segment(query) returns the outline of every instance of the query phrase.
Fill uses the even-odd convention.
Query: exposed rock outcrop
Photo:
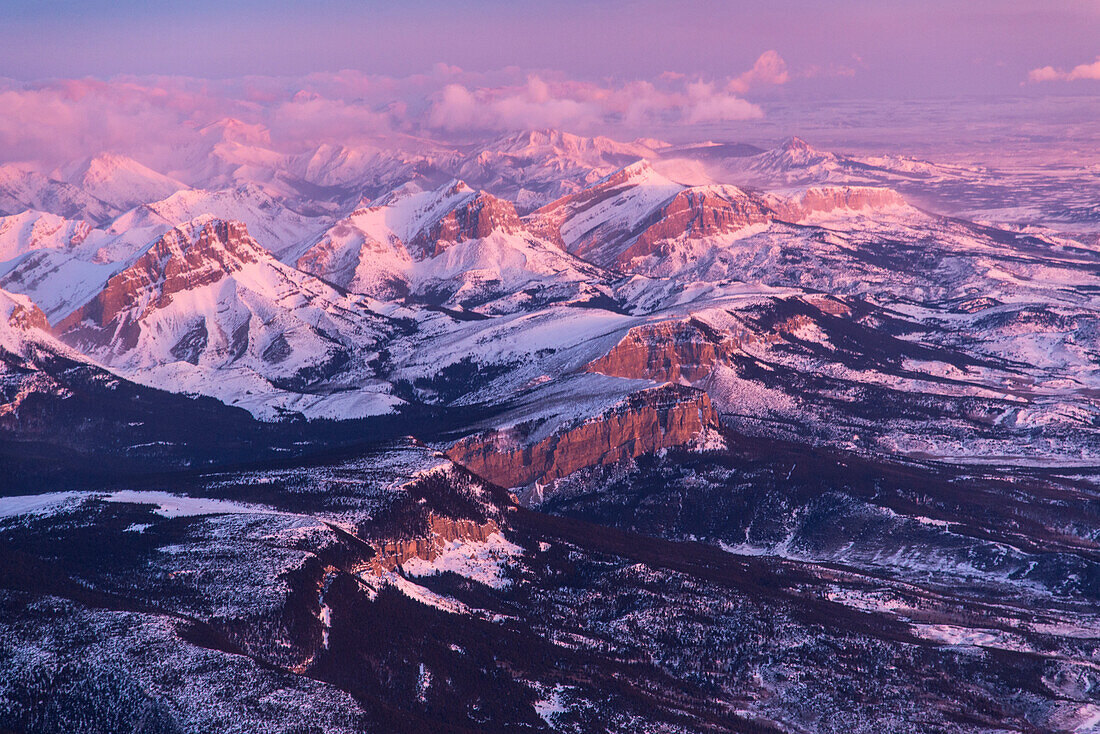
[[[445,543],[457,541],[483,542],[500,529],[497,523],[491,519],[481,523],[466,519],[454,519],[437,515],[433,513],[428,516],[429,533],[415,538],[384,540],[377,545],[378,552],[370,561],[370,568],[375,574],[391,571],[414,558],[418,558],[430,562],[438,558]]]
[[[484,192],[480,192],[468,200],[452,209],[414,237],[410,248],[422,257],[432,257],[443,252],[449,245],[473,239],[483,239],[495,231],[513,233],[521,230],[523,226],[513,204]]]
[[[815,213],[824,213],[839,210],[852,210],[875,209],[899,206],[907,204],[900,194],[892,189],[866,186],[830,186],[808,189],[787,202],[776,206],[776,217],[790,221],[799,221]]]
[[[661,242],[680,237],[696,239],[732,233],[754,224],[767,222],[772,214],[761,197],[745,193],[732,187],[701,187],[684,190],[650,216],[644,224],[645,228],[637,237],[632,245],[619,256],[619,264],[625,264],[634,258],[652,254]]]
[[[605,355],[587,364],[586,371],[633,379],[648,379],[665,382],[682,383],[693,383],[709,374],[716,361],[732,347],[721,343],[720,338],[706,334],[699,324],[688,321],[670,321],[631,328],[623,339]]]
[[[50,327],[47,318],[40,308],[29,299],[25,297],[15,296],[4,291],[0,291],[0,315],[6,316],[7,324],[15,329],[23,331],[34,328],[48,331]]]
[[[662,449],[689,443],[707,428],[718,425],[718,416],[707,395],[703,391],[676,385],[666,385],[635,393],[600,416],[561,429],[549,436],[526,446],[519,437],[509,432],[495,432],[466,438],[453,445],[447,452],[451,459],[490,481],[505,487],[518,487],[562,477],[586,467],[614,463]]]
[[[130,266],[110,279],[102,291],[92,300],[58,323],[57,332],[63,334],[80,325],[98,327],[99,340],[110,338],[115,330],[106,327],[130,312],[166,307],[175,294],[215,282],[248,263],[257,261],[264,253],[241,222],[213,220],[205,223],[195,235],[183,228],[174,228],[160,237]],[[137,336],[137,329],[127,328],[132,322],[118,322],[117,327],[122,351],[133,347]],[[82,327],[77,342],[89,336],[98,344],[92,331]]]

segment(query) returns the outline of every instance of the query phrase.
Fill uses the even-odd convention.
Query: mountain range
[[[1100,719],[1096,602],[1100,593],[1096,481],[1100,473],[1100,222],[1070,176],[1059,199],[1042,193],[1057,183],[985,167],[823,151],[796,137],[767,149],[741,143],[625,141],[537,129],[474,142],[399,140],[393,145],[278,151],[266,129],[227,119],[212,126],[164,172],[110,151],[46,172],[25,164],[0,165],[0,454],[8,468],[0,502],[0,628],[11,682],[0,684],[0,730],[45,721],[124,721],[131,731],[268,731],[764,731],[871,730],[1086,731]],[[52,657],[70,624],[82,632],[63,665]]]

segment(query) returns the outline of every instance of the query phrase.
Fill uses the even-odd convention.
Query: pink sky
[[[408,0],[402,4],[346,1],[145,3],[134,0],[7,0],[0,9],[0,161],[31,160],[46,166],[104,150],[126,152],[152,164],[195,143],[204,127],[228,117],[246,122],[275,147],[299,148],[324,142],[368,144],[401,135],[461,139],[523,128],[555,127],[586,134],[764,141],[794,133],[813,134],[819,141],[860,142],[860,132],[839,137],[847,127],[903,146],[933,137],[939,142],[999,139],[980,126],[991,115],[1011,130],[1083,129],[1100,94],[1100,1],[947,0],[856,0],[828,2],[806,0],[542,2]],[[902,100],[957,98],[964,95],[981,102],[915,106]],[[1052,95],[1080,97],[1086,107],[1042,102]]]
[[[19,79],[156,74],[221,77],[249,74],[288,76],[344,69],[401,77],[444,63],[482,72],[515,66],[527,69],[554,69],[578,79],[652,80],[667,71],[710,79],[736,76],[767,50],[774,49],[790,67],[791,83],[784,93],[803,96],[896,97],[1009,93],[1036,68],[1066,69],[1093,62],[1100,53],[1100,1],[1087,0],[725,0],[481,1],[409,0],[399,3],[344,0],[255,0],[152,3],[136,0],[6,0],[0,7],[0,75]]]

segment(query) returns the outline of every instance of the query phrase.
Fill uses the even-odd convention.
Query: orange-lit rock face
[[[623,339],[604,356],[587,365],[586,371],[613,376],[635,379],[649,379],[662,382],[693,383],[705,377],[726,348],[708,337],[696,326],[688,322],[678,321],[644,325],[632,328]]]
[[[102,328],[134,309],[154,309],[163,307],[170,303],[174,294],[212,283],[241,268],[244,264],[257,261],[261,247],[250,237],[244,224],[238,222],[210,221],[193,238],[180,229],[173,229],[163,235],[139,258],[130,266],[110,279],[102,291],[91,301],[59,323],[57,329],[60,334],[87,321]],[[121,333],[123,349],[134,346],[125,338],[129,332],[124,324]]]
[[[868,208],[881,208],[904,205],[905,201],[898,193],[890,189],[867,187],[828,187],[810,189],[797,198],[776,206],[776,217],[790,221],[798,221],[816,213],[824,213],[839,210],[858,210]]]
[[[370,561],[371,570],[377,573],[392,571],[398,566],[416,558],[431,562],[439,556],[445,543],[460,540],[476,542],[486,541],[493,534],[500,531],[497,523],[491,520],[484,523],[479,523],[469,520],[447,518],[432,514],[429,518],[430,529],[428,534],[417,538],[397,539],[384,541],[377,547],[378,553]]]
[[[683,321],[669,321],[633,327],[609,352],[586,365],[586,371],[610,376],[694,385],[705,379],[716,366],[731,359],[734,354],[747,347],[766,347],[781,341],[805,328],[814,326],[814,320],[807,315],[796,314],[776,323],[768,331],[752,330],[745,324],[719,330],[694,318]],[[825,314],[847,317],[851,312],[850,307],[842,301],[827,297],[812,295],[805,299],[808,304]]]
[[[647,166],[631,166],[580,192],[566,196],[532,213],[526,220],[531,229],[574,254],[606,267],[629,271],[645,258],[664,255],[679,242],[719,238],[774,221],[799,223],[814,215],[837,211],[857,211],[905,205],[899,193],[888,189],[857,186],[831,186],[809,189],[795,195],[776,195],[742,190],[734,186],[722,185],[679,189],[667,180],[661,181]]]
[[[496,434],[469,437],[456,443],[447,453],[450,458],[486,479],[505,487],[515,487],[562,477],[589,466],[611,464],[657,450],[691,443],[704,429],[718,425],[718,417],[707,395],[703,391],[671,385],[638,392],[605,413],[576,426],[566,428],[532,445],[524,446],[506,435]]]
[[[661,242],[682,237],[698,239],[736,232],[748,226],[769,221],[770,212],[760,199],[746,194],[738,197],[722,196],[713,191],[689,189],[678,194],[667,204],[650,217],[651,223],[642,231],[633,244],[619,256],[619,264],[624,265],[636,257],[642,257],[654,253]]]
[[[482,192],[475,196],[466,203],[453,209],[413,239],[412,249],[424,257],[432,257],[444,251],[448,245],[468,240],[485,238],[495,231],[510,233],[520,231],[522,225],[513,204]]]
[[[34,303],[28,303],[27,307],[20,305],[13,308],[8,317],[8,321],[11,326],[20,329],[36,328],[48,331],[50,327],[46,316]]]

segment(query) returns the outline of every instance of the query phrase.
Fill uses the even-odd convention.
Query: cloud
[[[569,126],[574,125],[586,127],[600,120],[600,109],[572,93],[558,84],[552,85],[537,75],[530,75],[523,87],[490,88],[472,90],[461,84],[449,84],[442,90],[429,109],[427,120],[429,126],[440,130],[465,131]]]
[[[147,87],[126,81],[106,82],[95,80],[62,80],[45,84],[18,85],[10,84],[0,90],[0,155],[7,160],[51,160],[56,163],[100,151],[142,146],[167,148],[178,145],[194,133],[187,123],[202,116],[209,107],[201,97],[175,92],[166,87]]]
[[[66,79],[30,82],[0,79],[0,162],[24,161],[46,171],[82,157],[108,151],[126,154],[158,170],[181,170],[220,143],[254,145],[284,153],[302,152],[322,143],[358,145],[376,143],[399,134],[462,138],[487,132],[553,127],[585,133],[634,135],[648,127],[722,123],[761,118],[763,109],[743,97],[746,89],[786,83],[790,75],[781,56],[770,50],[738,77],[706,79],[673,72],[638,80],[585,80],[551,70],[532,71],[515,67],[475,72],[440,63],[422,73],[399,77],[348,70],[291,77],[247,76],[215,80],[173,76],[121,76],[108,79]]]
[[[449,84],[434,96],[427,115],[427,123],[431,128],[455,132],[551,127],[568,127],[579,131],[622,124],[635,127],[651,124],[697,124],[755,119],[763,116],[762,108],[727,90],[730,82],[688,81],[687,76],[665,72],[657,80],[660,85],[647,81],[635,81],[616,85],[530,75],[523,85],[471,88],[461,84]]]
[[[715,91],[713,83],[697,82],[688,86],[688,96],[690,103],[685,110],[684,120],[690,124],[713,123],[763,118],[763,111],[758,106],[732,94]]]
[[[755,86],[768,85],[782,85],[787,83],[790,78],[786,63],[776,50],[768,50],[759,56],[751,69],[728,82],[727,91],[739,94],[743,94]]]
[[[1028,75],[1028,81],[1034,83],[1057,81],[1100,80],[1100,55],[1095,61],[1087,64],[1081,64],[1068,71],[1059,70],[1051,66],[1047,66],[1031,70]]]

